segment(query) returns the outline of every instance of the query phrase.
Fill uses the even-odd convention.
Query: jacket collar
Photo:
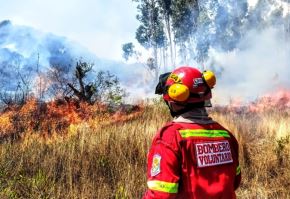
[[[178,123],[192,123],[205,124],[209,124],[216,123],[216,122],[212,120],[213,119],[209,117],[207,112],[205,108],[194,108],[182,114],[175,117],[174,116],[173,122]]]

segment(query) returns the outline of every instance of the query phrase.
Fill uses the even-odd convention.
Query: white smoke
[[[196,46],[191,47],[193,54],[188,62],[179,64],[188,64],[201,69],[212,69],[217,75],[217,87],[213,90],[215,102],[224,104],[231,99],[238,98],[248,101],[281,87],[289,87],[290,83],[289,33],[290,27],[289,22],[289,5],[286,1],[260,0],[248,5],[246,0],[221,0],[217,1],[205,0],[200,3],[202,14],[200,25],[195,33]],[[39,58],[40,66],[46,67],[52,64],[61,63],[65,65],[72,65],[71,63],[80,57],[87,61],[95,63],[95,70],[108,70],[119,77],[127,92],[131,93],[129,99],[140,99],[154,96],[154,80],[141,64],[126,64],[109,60],[101,60],[83,48],[65,38],[40,32],[31,28],[23,26],[16,26],[5,20],[0,25],[0,72],[6,76],[7,81],[13,79],[13,66],[21,64],[23,71],[31,71],[37,63]],[[197,49],[201,52],[200,57],[207,57],[207,61],[200,65],[196,62],[198,56]],[[6,84],[11,86],[14,84]]]
[[[279,88],[290,88],[290,57],[289,42],[285,38],[285,33],[283,28],[276,28],[270,27],[262,31],[254,30],[251,31],[239,42],[237,50],[229,52],[219,52],[213,49],[210,50],[210,56],[212,60],[212,64],[215,64],[220,67],[220,71],[218,73],[218,78],[217,85],[215,89],[215,94],[217,97],[217,102],[222,104],[227,103],[231,99],[239,99],[243,101],[255,100],[255,98],[259,97],[268,92],[272,92]]]
[[[200,2],[200,16],[203,16],[203,21],[198,27],[193,36],[196,40],[194,49],[191,49],[193,59],[184,64],[188,64],[201,69],[211,69],[217,74],[217,83],[216,87],[213,91],[214,95],[214,102],[221,104],[226,104],[233,100],[237,99],[242,102],[246,102],[251,101],[269,92],[272,92],[280,88],[290,88],[290,32],[290,3],[282,0],[272,1],[261,0],[255,1],[251,1],[249,5],[246,0],[236,1],[230,0],[214,1],[206,0]]]
[[[64,37],[58,36],[51,33],[45,33],[31,27],[27,26],[14,25],[11,21],[7,20],[1,22],[0,23],[0,83],[1,91],[14,92],[17,88],[20,80],[19,73],[23,77],[28,78],[30,83],[32,84],[40,82],[39,80],[39,74],[45,74],[51,66],[56,65],[59,67],[63,67],[68,74],[73,74],[75,62],[80,59],[94,64],[94,74],[88,78],[95,79],[95,75],[99,70],[107,71],[117,76],[120,80],[121,85],[123,85],[127,92],[133,94],[136,90],[140,91],[134,95],[143,98],[148,92],[150,77],[146,75],[146,69],[138,64],[127,64],[111,60],[100,59],[85,48],[78,44]],[[44,77],[42,79],[42,84],[47,83]]]
[[[284,1],[267,1],[259,0],[249,12],[247,20],[244,25],[243,35],[233,50],[225,52],[215,48],[210,48],[208,53],[209,59],[205,65],[212,69],[217,73],[218,79],[216,88],[214,90],[215,102],[221,104],[226,104],[231,100],[238,100],[242,102],[246,102],[254,100],[270,92],[274,94],[277,89],[286,88],[290,88],[290,36],[289,32],[290,28],[289,8],[290,4]]]
[[[189,60],[176,60],[181,65],[190,65],[202,69],[211,69],[217,74],[217,84],[215,89],[213,89],[214,101],[218,104],[227,104],[232,100],[238,100],[242,102],[252,101],[268,92],[272,92],[279,88],[290,87],[290,42],[290,12],[289,2],[282,0],[259,0],[255,1],[239,0],[221,0],[217,1],[207,0],[199,1],[200,15],[198,19],[198,28],[192,36],[195,40],[195,46],[191,43],[186,45],[191,53]],[[135,95],[148,96],[153,93],[154,88],[148,89],[148,85],[143,85],[143,93],[139,90]]]

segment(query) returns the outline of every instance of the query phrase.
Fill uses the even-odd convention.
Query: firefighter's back
[[[238,145],[236,140],[230,132],[217,123],[205,124],[196,124],[180,123],[174,125],[179,125],[180,127],[176,132],[179,142],[181,157],[181,173],[179,186],[179,190],[177,196],[179,198],[221,198],[228,199],[235,198],[235,183],[236,175],[239,174],[238,151]]]

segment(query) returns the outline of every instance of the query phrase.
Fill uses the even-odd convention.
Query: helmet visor
[[[166,93],[166,87],[165,85],[168,78],[171,73],[172,72],[166,72],[168,73],[161,74],[159,77],[159,81],[155,89],[155,94],[157,94],[161,95],[165,93]]]

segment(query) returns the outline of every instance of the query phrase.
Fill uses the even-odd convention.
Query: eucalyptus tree
[[[195,32],[197,28],[197,19],[199,15],[199,8],[198,1],[196,0],[173,0],[172,3],[171,7],[172,13],[172,25],[174,33],[174,40],[177,45],[178,45],[181,58],[182,62],[186,62],[189,53],[188,52],[188,45],[189,47],[193,45],[193,35]]]
[[[153,50],[153,61],[154,62],[150,61],[150,69],[155,70],[155,79],[157,80],[159,74],[160,68],[161,63],[159,63],[158,53],[158,49],[165,48],[167,41],[166,36],[164,30],[164,24],[162,23],[162,19],[160,13],[160,8],[159,8],[156,0],[133,0],[138,3],[137,10],[138,8],[138,13],[137,18],[140,23],[139,27],[137,28],[136,35],[137,40],[145,49],[149,50]]]

